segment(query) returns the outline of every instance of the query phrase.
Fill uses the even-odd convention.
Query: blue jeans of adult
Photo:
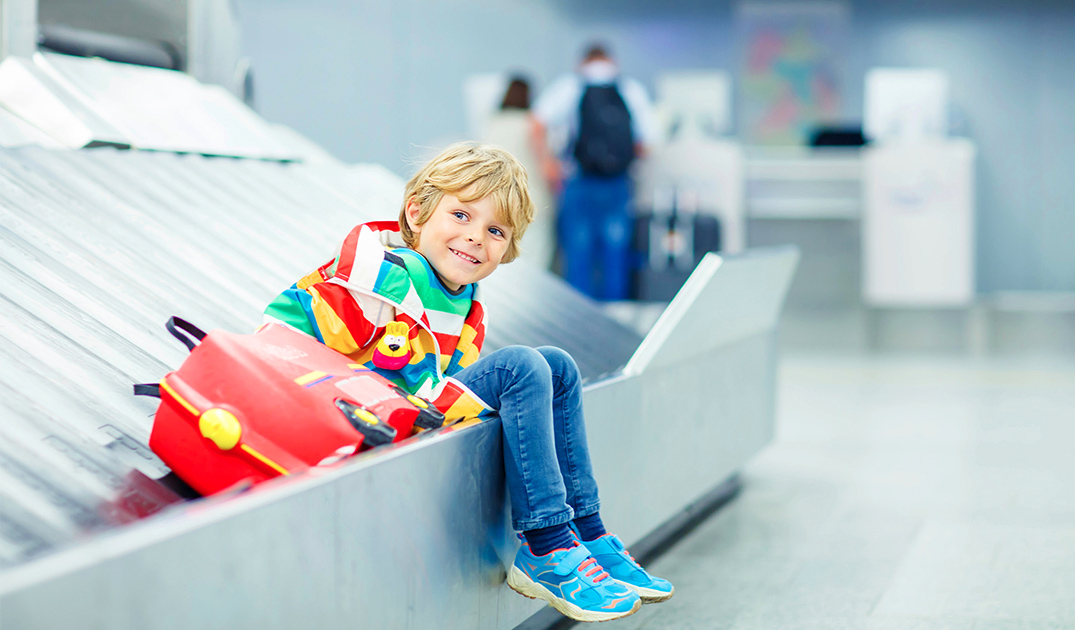
[[[629,211],[630,183],[628,174],[610,177],[580,174],[567,181],[563,192],[559,224],[563,258],[564,278],[576,289],[595,298],[607,300],[622,300],[628,298],[632,225]],[[594,279],[600,275],[599,285]]]
[[[499,413],[503,434],[505,471],[512,512],[512,527],[518,531],[527,531],[566,523],[575,518],[597,513],[600,507],[597,485],[593,477],[586,436],[581,401],[581,381],[577,365],[568,353],[556,347],[509,346],[480,359],[454,376]]]

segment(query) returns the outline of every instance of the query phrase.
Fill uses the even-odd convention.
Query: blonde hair
[[[406,215],[409,201],[413,199],[421,207],[416,223],[420,226],[426,223],[445,194],[453,195],[465,203],[491,196],[494,201],[498,220],[505,222],[510,229],[510,243],[501,262],[508,263],[519,255],[519,242],[534,217],[534,207],[528,191],[528,177],[525,169],[519,161],[509,153],[497,147],[469,142],[464,142],[451,145],[435,157],[414,175],[406,185],[403,204],[399,219],[402,236],[407,246],[413,248],[417,246],[418,236],[409,226]]]

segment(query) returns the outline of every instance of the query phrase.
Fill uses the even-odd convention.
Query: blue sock
[[[567,523],[563,523],[544,528],[525,531],[524,535],[531,548],[531,553],[538,556],[545,555],[556,549],[568,549],[574,547],[574,542]]]
[[[607,533],[598,512],[593,514],[577,518],[572,521],[579,533],[581,540],[584,542],[592,541]]]

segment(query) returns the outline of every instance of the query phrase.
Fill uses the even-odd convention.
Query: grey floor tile
[[[979,621],[974,619],[960,619],[947,616],[943,617],[886,616],[882,617],[874,616],[866,620],[862,630],[980,630]]]
[[[984,619],[1009,618],[1028,620],[1060,620],[1075,625],[1075,530],[1005,526],[968,522],[951,523],[935,522],[925,527],[877,608],[878,614],[940,615],[965,616]]]
[[[1075,440],[1075,361],[1002,361],[953,358],[796,355],[783,361],[779,382],[777,440],[742,470],[742,494],[654,562],[650,570],[677,583],[677,596],[615,623],[625,629],[717,628],[915,630],[997,630],[1075,628],[1075,470],[1075,458],[1068,455]]]
[[[974,630],[1070,630],[1072,626],[1071,622],[1062,621],[1035,619],[1031,620],[1019,619],[989,619],[980,621],[974,626]]]

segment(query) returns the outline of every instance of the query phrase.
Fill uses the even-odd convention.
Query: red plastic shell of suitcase
[[[150,448],[182,479],[202,495],[214,494],[245,480],[256,483],[340,459],[355,452],[408,437],[418,430],[442,425],[445,417],[426,401],[410,395],[377,374],[306,335],[275,324],[266,325],[253,334],[241,335],[218,330],[206,334],[179,320],[202,335],[200,344],[186,341],[192,352],[179,369],[166,375],[160,384],[160,403],[150,437]]]

